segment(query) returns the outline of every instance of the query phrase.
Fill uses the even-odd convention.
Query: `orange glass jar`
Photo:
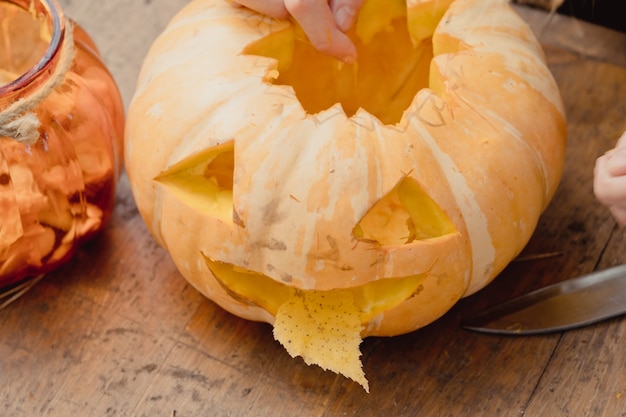
[[[68,20],[55,0],[0,0],[0,294],[15,285],[45,273],[67,261],[81,244],[101,230],[109,218],[113,209],[117,182],[121,171],[124,111],[119,91],[111,75],[103,63],[94,42],[80,26]]]

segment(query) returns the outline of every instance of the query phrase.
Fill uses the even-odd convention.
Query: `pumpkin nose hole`
[[[316,50],[298,27],[292,27],[273,33],[246,47],[243,53],[274,58],[278,61],[278,78],[268,77],[265,82],[293,87],[297,98],[307,113],[316,114],[339,103],[348,117],[354,115],[358,109],[362,108],[386,124],[395,124],[399,122],[405,109],[409,107],[417,92],[428,85],[429,66],[433,56],[431,37],[414,44],[411,40],[405,15],[394,19],[377,33],[364,39],[358,36],[356,26],[348,34],[357,48],[358,57],[355,64],[345,64]]]
[[[357,239],[380,245],[400,245],[410,243],[416,240],[424,240],[438,237],[453,233],[456,229],[442,209],[428,196],[417,182],[409,178],[405,178],[401,181],[386,195],[382,198],[370,209],[353,230],[353,234]]]

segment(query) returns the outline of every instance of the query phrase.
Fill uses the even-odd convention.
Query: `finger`
[[[626,147],[626,129],[618,140],[616,146],[616,148]]]
[[[285,5],[288,11],[293,17],[299,23],[314,47],[322,52],[335,57],[345,62],[353,62],[356,58],[356,48],[350,39],[340,30],[330,9],[326,0],[285,0]]]
[[[626,176],[614,176],[609,173],[606,166],[607,154],[597,159],[594,169],[594,173],[593,190],[596,197],[601,203],[607,206],[620,205],[626,206]]]
[[[622,148],[617,148],[607,155],[606,167],[609,174],[613,176],[617,176],[626,175],[626,146],[620,147]]]
[[[606,168],[606,162],[609,157],[609,154],[604,154],[596,159],[593,174],[593,191],[597,200],[607,206],[612,205],[614,197],[609,193],[609,184],[611,178]]]
[[[623,226],[626,226],[626,207],[624,206],[611,206],[609,209],[614,218],[617,222],[619,224]]]
[[[286,18],[289,14],[284,4],[284,0],[232,0],[233,5],[239,5],[247,7],[259,13],[275,18]]]
[[[358,12],[364,1],[365,0],[330,0],[330,7],[338,28],[344,32],[348,31],[353,25]]]

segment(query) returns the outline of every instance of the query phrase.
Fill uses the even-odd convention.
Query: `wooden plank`
[[[581,273],[626,262],[624,229],[618,229],[606,209],[594,201],[591,188],[593,160],[612,145],[626,122],[626,62],[621,58],[626,51],[626,36],[558,17],[553,30],[540,31],[547,14],[519,9],[538,32],[562,93],[569,117],[569,144],[564,179],[524,254],[562,253],[558,256],[511,264],[494,283],[474,296],[464,299],[439,321],[413,333],[392,338],[369,338],[362,343],[363,361],[372,391],[368,395],[356,384],[290,357],[272,337],[270,325],[240,320],[204,298],[182,279],[166,252],[154,243],[136,210],[126,177],[122,177],[114,216],[104,233],[80,250],[72,263],[53,273],[0,314],[0,415],[10,417],[86,415],[90,416],[351,416],[461,416],[578,415],[620,416],[624,409],[626,355],[621,347],[626,324],[623,318],[569,333],[527,338],[487,336],[461,330],[460,319],[502,299]],[[67,13],[83,25],[98,43],[128,105],[143,56],[171,16],[188,0],[153,0],[147,3],[110,0],[103,2],[60,0]]]
[[[626,337],[626,319],[618,318],[587,328],[564,333],[554,354],[526,411],[528,415],[536,415],[572,417],[583,416],[614,417],[626,415],[626,352],[623,348],[623,341]],[[626,234],[623,229],[615,227],[597,268],[604,268],[624,262],[624,247],[626,247]]]

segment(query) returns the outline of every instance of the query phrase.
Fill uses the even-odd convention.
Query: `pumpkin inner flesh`
[[[233,184],[234,162],[234,142],[230,141],[199,153],[173,166],[154,179],[164,185],[181,201],[190,207],[219,219],[229,224],[233,223]]]
[[[400,245],[410,243],[416,240],[426,240],[453,233],[457,230],[444,211],[432,200],[415,180],[407,177],[400,181],[392,190],[375,204],[354,228],[353,233],[356,238],[365,241],[382,245]]]
[[[420,35],[423,39],[416,39],[407,27],[407,15],[405,1],[384,2],[383,10],[389,9],[389,13],[380,14],[381,7],[372,7],[373,12],[369,13],[368,3],[376,4],[375,0],[366,3],[355,26],[348,34],[356,45],[358,57],[357,62],[351,65],[345,64],[318,51],[313,47],[299,27],[295,25],[269,35],[247,46],[243,54],[271,57],[277,60],[278,77],[267,77],[265,81],[280,85],[292,86],[299,101],[307,113],[316,114],[339,103],[348,117],[354,115],[358,109],[362,108],[386,124],[394,124],[399,122],[405,109],[409,107],[417,92],[429,85],[429,69],[433,54],[431,36],[440,14],[419,15],[426,23]]]
[[[359,321],[364,324],[379,314],[390,309],[408,298],[418,290],[424,279],[424,274],[415,275],[402,278],[388,278],[376,280],[360,286],[350,288],[327,290],[308,290],[298,289],[287,284],[279,282],[262,274],[224,262],[214,260],[205,255],[203,255],[209,269],[227,292],[236,299],[242,302],[262,307],[273,315],[277,313],[281,306],[297,293],[328,294],[332,293],[338,296],[343,296],[347,299],[353,299],[359,311]]]

